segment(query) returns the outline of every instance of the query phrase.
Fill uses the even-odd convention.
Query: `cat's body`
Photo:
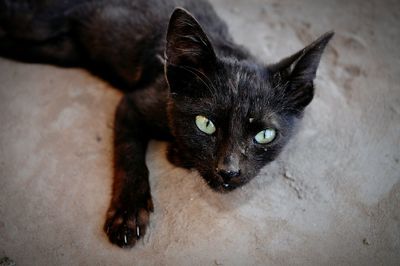
[[[144,235],[149,219],[149,214],[153,209],[145,157],[147,144],[150,138],[168,139],[171,143],[168,152],[168,159],[177,165],[198,170],[210,187],[219,191],[229,191],[244,184],[254,177],[263,166],[275,158],[289,139],[296,121],[300,118],[303,110],[313,98],[313,82],[322,51],[333,34],[327,34],[299,52],[275,65],[264,66],[242,47],[234,44],[225,24],[217,15],[208,2],[195,0],[114,0],[110,1],[76,0],[59,1],[39,0],[8,1],[0,0],[0,55],[26,61],[86,67],[126,92],[118,107],[115,120],[114,159],[115,168],[113,194],[104,229],[112,242],[122,247],[134,245],[137,239]],[[183,9],[174,10],[177,6],[186,8],[196,17],[197,21]]]
[[[179,6],[191,11],[210,35],[216,48],[216,52],[221,54],[238,53],[238,47],[233,43],[226,26],[215,13],[211,5],[205,1],[175,0],[94,0],[73,0],[63,1],[33,0],[11,1],[0,1],[0,22],[3,27],[3,34],[9,41],[8,45],[3,41],[1,45],[7,56],[14,56],[26,61],[53,63],[62,65],[83,66],[88,67],[114,82],[118,83],[118,88],[128,91],[139,86],[148,84],[154,81],[158,76],[163,74],[163,63],[160,59],[164,57],[166,34],[169,19],[175,7]],[[25,48],[30,45],[30,49]]]

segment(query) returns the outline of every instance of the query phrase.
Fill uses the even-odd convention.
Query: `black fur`
[[[297,120],[301,118],[304,108],[311,102],[314,92],[313,82],[322,53],[334,33],[327,33],[302,50],[276,64],[266,66],[260,63],[245,49],[235,44],[229,34],[226,25],[217,15],[209,3],[203,0],[140,0],[136,1],[122,0],[71,0],[67,1],[31,0],[20,1],[0,0],[0,55],[24,61],[84,67],[106,79],[126,92],[117,109],[115,120],[114,155],[115,172],[112,198],[104,228],[111,242],[122,247],[133,246],[144,234],[149,221],[149,213],[153,211],[145,154],[149,139],[154,138],[169,140],[168,158],[178,166],[197,169],[212,189],[223,192],[230,191],[246,183],[255,176],[264,165],[274,160],[290,137]],[[270,144],[259,144],[254,141],[254,135],[267,128],[276,128],[277,137]],[[208,135],[198,129],[195,123],[196,115],[205,116],[216,125],[215,134]]]

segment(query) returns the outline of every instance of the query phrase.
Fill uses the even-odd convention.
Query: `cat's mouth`
[[[225,180],[217,173],[214,173],[210,174],[202,175],[203,178],[211,189],[217,192],[219,192],[226,193],[234,190],[242,186],[247,182],[243,180],[244,179],[239,177],[229,180],[230,181]]]

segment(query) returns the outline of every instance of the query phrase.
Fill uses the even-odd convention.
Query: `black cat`
[[[98,0],[71,0],[67,1],[29,0],[18,1],[0,0],[0,52],[3,56],[25,61],[85,67],[124,90],[125,94],[117,109],[115,120],[114,160],[115,167],[113,193],[104,228],[111,242],[121,247],[133,246],[145,233],[153,207],[145,158],[147,144],[150,138],[169,140],[168,159],[178,166],[197,169],[209,186],[216,191],[231,191],[252,179],[265,164],[275,159],[291,135],[295,124],[301,117],[304,109],[312,100],[314,92],[313,83],[322,52],[334,33],[327,33],[300,51],[276,64],[266,65],[261,63],[244,48],[234,43],[224,22],[218,17],[210,4],[203,0]],[[196,18],[184,9],[189,10]]]

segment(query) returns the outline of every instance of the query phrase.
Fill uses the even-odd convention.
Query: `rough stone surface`
[[[267,62],[275,61],[296,51],[327,30],[334,29],[337,33],[323,58],[318,74],[316,97],[307,110],[299,132],[277,161],[267,166],[255,180],[241,190],[225,195],[216,194],[205,185],[196,173],[173,167],[165,158],[166,143],[152,142],[147,157],[150,171],[155,210],[147,236],[134,249],[122,250],[110,244],[101,230],[110,197],[111,180],[112,128],[114,109],[121,95],[107,84],[80,69],[65,69],[44,65],[26,64],[0,59],[0,257],[8,257],[19,265],[325,265],[400,265],[400,51],[400,2],[375,0],[333,1],[250,0],[246,1],[214,0],[219,14],[228,21],[235,39]]]

